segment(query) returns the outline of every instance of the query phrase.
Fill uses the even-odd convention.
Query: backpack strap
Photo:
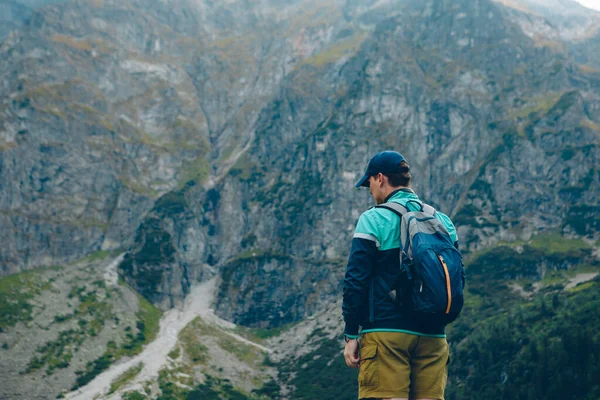
[[[377,208],[384,208],[389,210],[393,212],[398,215],[401,219],[406,214],[410,212],[408,207],[396,202],[389,202],[381,204],[374,206]],[[436,212],[435,208],[431,206],[421,202],[414,200],[410,200],[405,204],[412,203],[416,203],[419,207],[423,213],[433,216],[435,216]],[[408,234],[406,238],[406,242],[404,245],[404,249],[401,242],[401,263],[402,265],[402,253],[406,254],[405,251],[408,246],[410,238]],[[407,277],[410,281],[412,278],[411,273],[409,267],[405,267],[404,270],[407,274]]]
[[[409,212],[408,208],[398,203],[394,202],[389,202],[381,204],[380,204],[374,207],[379,208],[384,208],[389,210],[393,212],[399,216],[401,219],[404,214],[405,214]]]
[[[410,211],[408,208],[399,203],[395,202],[389,202],[374,206],[377,208],[384,208],[394,212],[401,217]],[[422,212],[423,212],[432,216],[435,216],[436,212],[435,208],[431,206],[424,203],[421,203],[415,200],[408,200],[407,204],[412,202],[418,204]]]
[[[424,203],[422,205],[422,211],[427,214],[434,216],[435,216],[436,212],[435,208],[431,206]]]
[[[410,211],[409,209],[401,204],[394,202],[389,202],[374,206],[377,208],[382,208],[387,209],[399,216],[401,220],[405,214],[409,213]],[[402,243],[400,243],[400,264],[402,268],[403,253],[406,256],[404,249],[406,249],[406,243],[404,248],[402,247]],[[402,269],[406,272],[408,280],[412,280],[412,275],[409,268],[406,267]],[[407,244],[409,239],[407,235]]]

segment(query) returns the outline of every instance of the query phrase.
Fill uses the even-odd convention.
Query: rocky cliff
[[[569,53],[541,45],[524,33],[510,17],[514,14],[490,2],[408,3],[394,16],[380,20],[372,30],[348,39],[356,46],[351,54],[339,54],[334,45],[300,64],[281,82],[281,89],[257,117],[253,139],[223,180],[209,191],[196,184],[162,199],[182,211],[177,218],[168,207],[155,207],[153,221],[162,221],[162,229],[170,235],[183,235],[177,247],[173,239],[173,260],[154,264],[141,260],[147,252],[133,251],[123,270],[144,288],[149,274],[134,271],[152,271],[160,275],[159,284],[191,273],[190,265],[200,261],[219,267],[223,281],[217,309],[222,315],[247,324],[262,326],[297,320],[339,295],[338,289],[354,221],[368,204],[367,194],[355,191],[352,186],[370,155],[382,148],[397,148],[409,157],[415,176],[415,187],[424,199],[452,215],[458,225],[463,249],[474,252],[502,241],[528,240],[533,234],[550,231],[594,236],[599,228],[596,215],[599,178],[597,168],[598,120],[597,73],[574,62]]]
[[[465,250],[475,250],[502,240],[525,238],[544,229],[592,235],[599,224],[594,214],[598,191],[598,72],[591,66],[579,64],[568,34],[560,46],[538,40],[524,25],[544,17],[489,2],[373,2],[157,3],[101,1],[58,4],[35,11],[26,27],[2,41],[2,203],[2,273],[76,259],[97,249],[132,249],[120,270],[146,296],[167,307],[182,299],[190,282],[221,271],[234,281],[224,282],[219,307],[224,315],[247,314],[239,305],[255,293],[240,280],[246,267],[266,279],[265,268],[283,269],[281,282],[297,288],[298,299],[274,296],[269,319],[279,320],[278,313],[292,313],[281,320],[298,319],[328,294],[335,296],[354,221],[368,203],[367,194],[354,191],[352,185],[370,154],[382,148],[395,148],[406,154],[413,168],[416,188],[423,198],[455,217]],[[329,282],[313,296],[305,281]]]

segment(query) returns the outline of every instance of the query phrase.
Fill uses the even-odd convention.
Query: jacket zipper
[[[374,280],[372,277],[370,281],[369,300],[369,321],[370,323],[374,322]]]

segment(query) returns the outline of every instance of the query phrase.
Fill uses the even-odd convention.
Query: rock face
[[[0,40],[6,36],[12,31],[16,30],[27,24],[30,18],[36,10],[45,6],[61,2],[65,0],[2,0],[0,3]]]
[[[501,241],[525,239],[542,230],[582,236],[597,236],[599,193],[600,77],[594,57],[581,58],[599,41],[592,19],[588,36],[555,35],[552,41],[539,41],[538,26],[567,29],[549,22],[546,15],[486,1],[277,1],[249,2],[105,1],[60,3],[34,12],[25,28],[5,38],[0,47],[0,200],[1,274],[74,260],[97,249],[123,249],[129,252],[120,267],[120,274],[146,297],[165,309],[181,302],[193,282],[218,274],[221,282],[216,310],[220,315],[249,326],[268,327],[296,321],[325,307],[339,292],[354,223],[371,202],[367,192],[352,187],[372,154],[387,148],[402,151],[412,166],[415,189],[423,199],[454,217],[464,250],[476,251]]]

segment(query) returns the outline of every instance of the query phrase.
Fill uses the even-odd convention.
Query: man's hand
[[[359,356],[359,341],[356,339],[351,339],[346,343],[344,352],[344,356],[346,363],[349,367],[355,368],[359,368],[360,357]]]

